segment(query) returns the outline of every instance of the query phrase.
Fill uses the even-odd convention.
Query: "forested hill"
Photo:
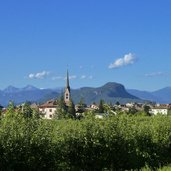
[[[100,87],[95,88],[89,87],[85,87],[78,89],[72,89],[71,92],[72,98],[75,103],[79,102],[82,97],[84,101],[84,102],[88,104],[92,103],[93,102],[99,102],[101,98],[102,99],[109,103],[114,103],[118,100],[120,103],[133,102],[142,102],[142,100],[141,100],[135,96],[132,95],[127,92],[122,84],[111,82],[108,83]],[[30,85],[23,88],[16,88],[12,86],[7,87],[5,90],[0,91],[0,104],[4,106],[8,105],[9,101],[14,101],[15,104],[19,104],[23,102],[28,101],[40,103],[46,101],[50,99],[57,98],[61,95],[62,89],[40,89]]]
[[[93,102],[99,102],[101,98],[102,99],[109,103],[111,102],[113,103],[117,101],[118,101],[121,103],[131,102],[135,101],[138,102],[142,102],[142,100],[141,100],[135,96],[132,95],[127,92],[122,84],[111,82],[108,83],[102,86],[97,88],[85,87],[79,89],[73,90],[72,91],[72,98],[73,98],[75,102],[77,102],[82,98],[84,99],[85,103],[89,104]]]

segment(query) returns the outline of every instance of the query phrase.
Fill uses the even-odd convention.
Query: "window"
[[[52,115],[49,115],[49,118],[52,118]]]
[[[49,109],[49,112],[52,112],[52,109]]]
[[[66,93],[66,99],[69,99],[69,95],[70,94]]]

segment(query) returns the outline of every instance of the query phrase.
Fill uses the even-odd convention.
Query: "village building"
[[[56,111],[58,107],[58,103],[57,100],[50,100],[48,101],[43,104],[39,106],[39,111],[42,113],[42,117],[45,119],[51,119],[53,118]],[[64,101],[66,105],[67,106],[68,106],[71,99],[70,87],[69,82],[69,74],[67,69],[67,71],[66,86],[64,94]]]
[[[166,106],[160,105],[162,106],[156,106],[150,109],[150,114],[155,115],[160,114],[164,115],[168,115],[169,111],[169,108]]]
[[[56,111],[58,104],[57,106],[57,101],[55,100],[51,100],[49,101],[48,101],[40,106],[39,107],[39,111],[41,112],[44,119],[52,119]]]
[[[97,110],[99,110],[99,106],[96,104],[94,103],[90,105],[90,109]]]

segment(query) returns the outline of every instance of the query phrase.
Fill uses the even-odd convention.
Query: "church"
[[[58,105],[58,104],[57,100],[53,100],[55,99],[51,100],[50,100],[39,106],[39,111],[43,114],[43,118],[46,119],[52,119],[57,109]],[[68,106],[71,99],[71,93],[69,81],[69,74],[67,69],[66,84],[66,85],[64,93],[64,101],[66,105],[67,106]]]
[[[64,94],[64,100],[66,105],[68,106],[69,103],[71,99],[70,87],[69,82],[69,74],[67,69],[67,75],[66,82],[66,86]]]

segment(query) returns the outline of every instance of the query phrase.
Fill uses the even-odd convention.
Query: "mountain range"
[[[147,91],[143,91],[132,89],[127,89],[128,92],[133,95],[140,98],[141,99],[152,101],[154,102],[163,104],[166,103],[168,104],[171,103],[171,87],[167,87],[151,92]]]
[[[35,103],[40,102],[47,97],[47,98],[51,96],[52,98],[56,98],[54,97],[59,96],[59,94],[57,90],[47,89],[40,89],[35,87],[31,85],[29,85],[23,88],[17,88],[12,86],[8,86],[6,89],[2,90],[0,90],[0,104],[4,106],[7,106],[9,102],[9,101],[13,101],[16,104],[20,104],[26,101],[37,102]]]
[[[126,90],[124,86],[121,84],[113,82],[110,82],[100,87],[95,88],[91,87],[85,87],[77,89],[73,89],[71,90],[72,98],[75,103],[78,103],[82,97],[86,104],[89,104],[93,102],[99,102],[101,98],[102,99],[109,103],[114,103],[117,101],[121,102],[119,103],[134,102],[144,102],[145,100],[157,102],[162,103],[170,103],[171,101],[171,87],[167,87],[153,92],[143,91],[131,89]],[[31,85],[29,85],[23,88],[17,88],[13,86],[9,86],[5,89],[4,90],[0,90],[0,104],[4,106],[8,105],[9,101],[13,101],[16,104],[20,104],[26,101],[36,102],[37,103],[41,103],[51,99],[58,98],[61,94],[62,91],[63,93],[64,88],[44,89],[40,89],[35,87]]]

